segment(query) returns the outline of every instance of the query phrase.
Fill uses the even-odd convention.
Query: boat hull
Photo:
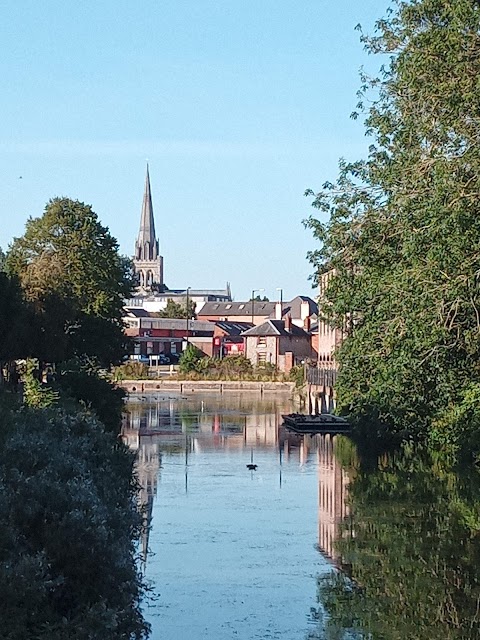
[[[329,414],[310,415],[300,414],[287,414],[282,416],[284,421],[284,425],[289,429],[298,433],[345,433],[350,431],[350,424],[343,418]]]

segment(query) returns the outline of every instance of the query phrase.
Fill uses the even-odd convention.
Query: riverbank
[[[118,381],[116,385],[128,393],[167,391],[178,392],[183,394],[210,391],[219,393],[230,392],[250,392],[262,394],[267,393],[288,393],[293,394],[295,387],[295,382],[249,381],[219,381],[201,380],[197,381],[189,380],[169,380],[155,379],[153,380],[126,380]]]

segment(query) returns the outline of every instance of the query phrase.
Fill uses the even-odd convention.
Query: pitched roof
[[[303,329],[297,325],[291,324],[290,330],[285,329],[285,320],[274,320],[270,319],[265,322],[246,331],[241,334],[245,337],[254,336],[286,336],[309,337],[309,334]]]
[[[253,326],[252,323],[246,322],[236,322],[222,321],[218,321],[214,324],[224,331],[230,336],[238,336]]]
[[[252,301],[248,301],[244,302],[208,302],[204,305],[198,315],[204,316],[208,315],[213,316],[224,316],[228,317],[235,316],[247,316],[252,315]],[[275,310],[275,303],[273,302],[254,301],[253,306],[253,315],[257,316],[261,315],[268,316]]]
[[[126,308],[124,309],[127,316],[132,317],[132,316],[137,318],[144,317],[150,317],[150,313],[146,310],[142,308],[130,307],[132,308]]]

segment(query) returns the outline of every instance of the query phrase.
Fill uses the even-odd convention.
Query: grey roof
[[[130,308],[126,308],[125,311],[127,315],[137,317],[137,318],[144,317],[150,317],[150,313],[146,310],[142,308],[139,308],[134,307]]]
[[[252,301],[247,301],[245,302],[207,302],[202,308],[199,313],[199,315],[224,316],[248,316],[252,314]],[[268,316],[275,310],[275,302],[268,302],[254,301],[253,310],[253,315],[257,316],[261,315]]]
[[[177,319],[165,318],[149,317],[147,318],[141,318],[140,323],[140,327],[144,329],[166,329],[179,330],[186,329],[186,319]],[[205,321],[189,320],[189,331],[204,331],[213,336],[214,327],[214,323]]]
[[[242,335],[246,337],[253,336],[287,336],[308,337],[309,335],[306,331],[297,325],[291,324],[290,330],[285,329],[285,320],[274,320],[270,319],[265,322],[246,331]]]
[[[236,322],[222,321],[218,321],[214,324],[224,331],[230,336],[238,336],[253,326],[252,323],[246,322]]]
[[[138,237],[135,246],[135,258],[138,260],[157,260],[159,253],[159,244],[156,238],[150,183],[148,163],[147,165],[144,194],[143,199],[140,226]]]

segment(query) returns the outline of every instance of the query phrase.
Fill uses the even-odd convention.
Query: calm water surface
[[[131,446],[139,449],[139,479],[145,488],[142,499],[149,504],[151,527],[148,543],[144,540],[145,574],[157,593],[157,598],[146,606],[145,613],[152,626],[152,638],[165,640],[206,639],[301,639],[323,637],[321,614],[317,600],[317,578],[332,569],[331,543],[337,523],[335,509],[342,511],[340,482],[338,495],[334,496],[335,472],[331,451],[314,438],[289,435],[281,428],[281,414],[292,410],[288,397],[276,396],[269,399],[247,396],[195,396],[184,398],[155,397],[131,402],[124,432]],[[321,499],[330,500],[330,514],[326,511]],[[259,468],[250,472],[246,466],[253,461]],[[324,487],[319,502],[319,484],[322,480]],[[319,544],[326,548],[322,555]]]
[[[299,436],[284,431],[280,414],[292,411],[288,398],[223,395],[190,397],[133,397],[124,426],[125,439],[138,453],[138,474],[152,529],[143,542],[144,572],[157,594],[156,599],[145,603],[145,613],[152,626],[153,640],[241,640],[281,638],[285,640],[480,640],[480,471],[473,465],[461,468],[438,453],[434,455],[407,446],[394,453],[372,453],[372,442],[354,444],[347,437]],[[257,471],[248,471],[246,464],[258,464]]]

